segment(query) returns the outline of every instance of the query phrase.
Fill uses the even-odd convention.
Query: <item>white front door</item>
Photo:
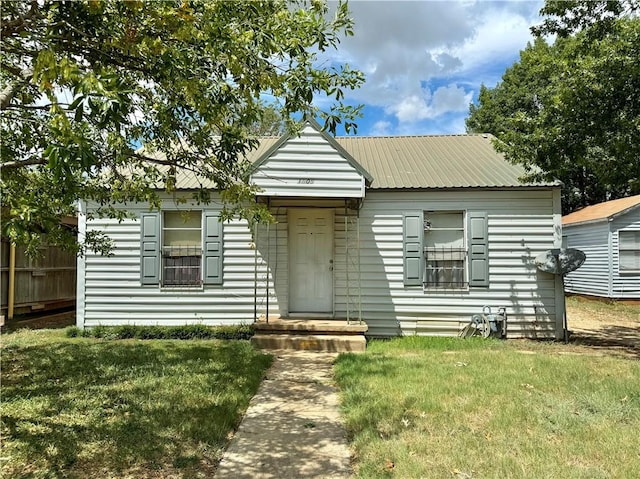
[[[289,313],[333,313],[333,233],[334,211],[330,209],[291,209],[289,213],[289,283],[290,287],[289,308]]]

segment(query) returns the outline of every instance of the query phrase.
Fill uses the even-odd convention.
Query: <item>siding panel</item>
[[[303,129],[299,138],[291,138],[287,141],[264,163],[252,174],[251,181],[263,190],[258,195],[271,196],[283,196],[337,198],[351,197],[360,198],[364,197],[364,190],[365,184],[363,176],[329,143],[313,127],[309,125]]]
[[[583,251],[586,255],[586,260],[581,267],[565,276],[565,292],[606,297],[611,296],[610,287],[609,240],[609,225],[607,221],[596,223],[572,226],[568,225],[563,228],[563,235],[567,237],[567,247]]]
[[[511,189],[407,192],[369,191],[359,215],[362,314],[372,336],[388,336],[400,334],[422,334],[455,335],[487,304],[493,308],[506,307],[509,317],[509,336],[549,337],[555,334],[557,317],[555,276],[537,271],[533,259],[543,251],[559,245],[551,190],[515,190]],[[86,229],[103,228],[113,235],[116,247],[112,258],[88,254],[85,259],[85,285],[84,326],[94,326],[100,324],[180,324],[196,322],[207,324],[233,324],[254,322],[254,296],[258,315],[266,314],[268,301],[270,315],[288,315],[288,243],[287,206],[272,207],[277,223],[258,227],[255,242],[245,223],[237,221],[224,225],[223,285],[208,285],[194,289],[163,289],[157,286],[141,286],[139,278],[139,221],[127,220],[120,224],[98,219],[91,221]],[[403,283],[403,212],[438,209],[486,211],[488,219],[489,287],[458,290],[424,290],[422,285],[405,287]],[[353,286],[354,274],[345,258],[346,242],[344,207],[335,209],[334,266],[334,309],[336,318],[346,318],[348,300],[347,286]],[[166,200],[163,207],[176,208],[172,201]]]
[[[640,208],[638,208],[616,218],[611,222],[612,238],[611,252],[612,254],[612,274],[611,283],[612,297],[622,299],[636,299],[640,298],[640,274],[636,273],[620,273],[619,266],[619,233],[621,230],[628,231],[640,231]]]

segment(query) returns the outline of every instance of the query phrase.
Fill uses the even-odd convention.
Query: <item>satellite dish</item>
[[[584,252],[580,250],[568,248],[558,248],[549,250],[539,255],[535,259],[535,264],[541,271],[559,275],[563,275],[579,268],[586,261],[586,256]]]

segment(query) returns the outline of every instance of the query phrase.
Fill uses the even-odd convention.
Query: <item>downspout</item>
[[[270,222],[267,222],[266,228],[267,238],[267,242],[266,247],[267,251],[266,270],[266,314],[265,319],[268,325],[269,319],[269,303],[270,289],[269,285],[270,281],[269,277],[271,264],[270,263]],[[270,212],[270,196],[267,199],[267,207]]]
[[[269,279],[270,259],[270,223],[267,223],[266,230],[267,228],[267,244],[266,246],[267,250],[266,285],[266,314],[265,318],[267,323],[269,322],[269,303],[270,289],[269,285],[270,281]]]
[[[11,241],[10,246],[9,262],[8,281],[8,309],[7,314],[8,320],[12,320],[14,316],[15,283],[15,244]]]
[[[258,273],[258,250],[257,246],[258,240],[258,224],[257,221],[254,225],[253,245],[254,253],[254,323],[258,321],[257,310],[257,295]]]
[[[554,275],[555,306],[556,312],[555,317],[555,339],[567,341],[568,335],[564,286],[564,275]],[[553,248],[562,248],[562,225],[561,202],[561,191],[559,187],[552,190],[553,206],[554,240]]]
[[[613,262],[613,254],[614,254],[612,242],[613,240],[613,218],[609,218],[607,224],[607,270],[607,297],[610,299],[614,297],[613,286],[613,277],[614,273]],[[618,237],[618,253],[619,251],[619,235]],[[619,252],[618,254],[618,263],[619,261]]]

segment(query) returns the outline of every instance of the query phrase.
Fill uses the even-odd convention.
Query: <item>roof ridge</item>
[[[480,137],[487,138],[494,135],[488,133],[455,133],[453,134],[429,134],[407,135],[384,135],[380,136],[370,135],[346,136],[336,136],[335,138],[340,140],[345,139],[394,139],[417,138],[432,138],[443,137],[447,138],[452,137]]]

